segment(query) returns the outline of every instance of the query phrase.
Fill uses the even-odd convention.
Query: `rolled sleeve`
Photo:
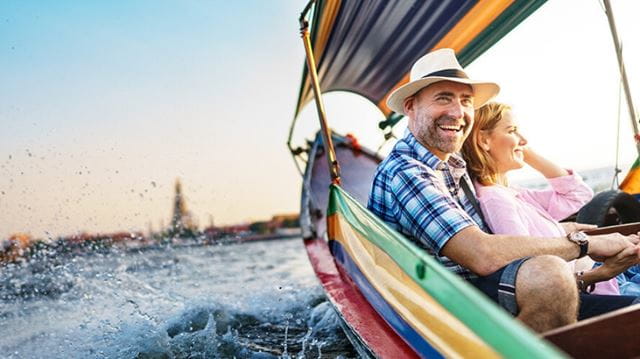
[[[526,190],[525,194],[534,201],[536,202],[556,220],[560,220],[576,212],[593,197],[593,191],[582,179],[579,175],[570,170],[568,175],[548,179],[551,188],[544,190]]]
[[[582,179],[579,175],[575,173],[571,170],[567,170],[569,171],[569,175],[552,178],[548,179],[550,185],[554,191],[560,194],[573,194],[575,197],[586,198],[587,201],[593,197],[593,191]]]

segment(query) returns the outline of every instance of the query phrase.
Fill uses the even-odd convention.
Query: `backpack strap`
[[[463,176],[460,181],[460,185],[465,195],[470,202],[472,206],[476,211],[483,222],[483,227],[485,227],[487,233],[492,234],[492,232],[486,224],[486,221],[482,212],[478,201],[467,180],[467,176]]]

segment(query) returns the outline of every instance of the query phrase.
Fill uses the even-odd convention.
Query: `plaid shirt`
[[[443,247],[456,233],[469,226],[479,225],[485,231],[485,225],[459,185],[462,177],[470,183],[466,170],[466,164],[458,155],[452,154],[447,162],[441,160],[420,144],[408,130],[406,136],[397,142],[390,154],[379,166],[376,172],[368,204],[371,211],[398,231],[433,255],[450,270],[466,278],[475,278],[475,274],[440,254]]]

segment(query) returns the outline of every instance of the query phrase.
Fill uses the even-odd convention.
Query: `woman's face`
[[[528,142],[518,131],[517,125],[511,111],[508,110],[503,113],[503,118],[498,122],[496,126],[485,138],[483,146],[488,152],[495,164],[498,173],[505,173],[510,170],[519,169],[524,166],[524,147]]]

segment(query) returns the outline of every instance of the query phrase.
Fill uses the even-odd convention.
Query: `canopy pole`
[[[632,99],[629,85],[627,77],[623,58],[621,45],[618,36],[613,12],[609,0],[604,0],[605,10],[608,20],[616,51],[619,68],[623,84],[629,113],[634,131],[634,137],[638,154],[640,157],[640,135],[635,110]]]
[[[319,84],[316,66],[310,39],[309,28],[309,24],[306,19],[306,15],[311,8],[311,4],[316,0],[310,0],[300,16],[300,30],[304,45],[306,54],[306,60],[309,74],[311,79],[318,116],[321,127],[323,142],[327,157],[332,184],[340,184],[340,168],[337,159],[332,141],[331,132],[327,124],[325,111],[323,103],[321,90]]]

